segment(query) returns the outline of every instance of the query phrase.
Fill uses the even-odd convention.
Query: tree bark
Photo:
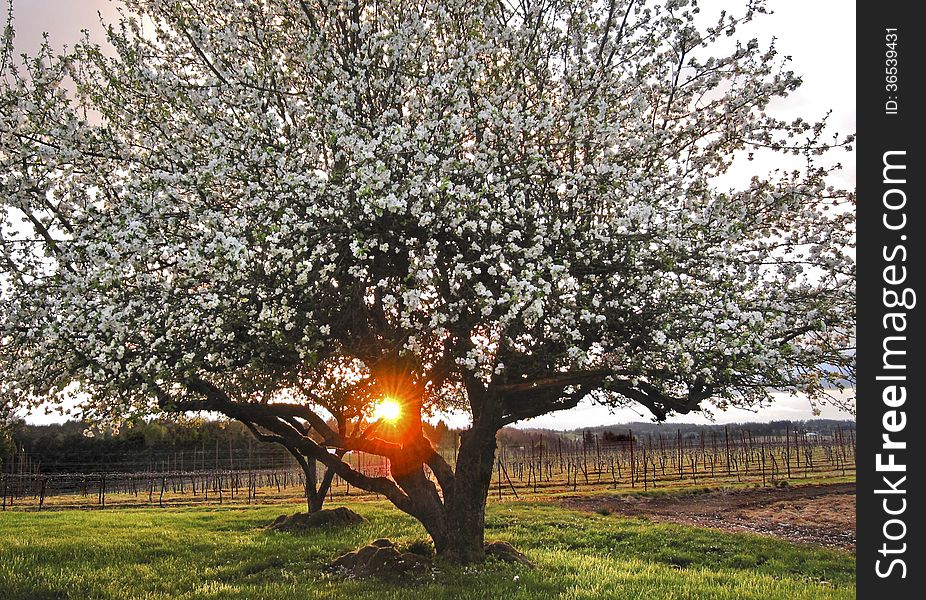
[[[329,469],[325,469],[321,480],[316,490],[316,501],[318,508],[315,510],[320,510],[330,489],[332,482],[333,482],[334,472]]]
[[[306,479],[306,492],[308,508],[308,513],[314,513],[322,510],[326,496],[327,490],[323,492],[317,487],[317,463],[314,459],[308,458],[305,462],[304,472]]]
[[[486,503],[490,487],[496,450],[496,435],[498,428],[494,423],[478,422],[471,429],[462,433],[452,493],[444,495],[444,510],[446,535],[444,539],[434,539],[437,554],[451,561],[465,564],[482,561],[484,557]]]
[[[327,487],[323,493],[319,493],[319,488],[317,482],[317,461],[313,458],[304,456],[291,446],[286,446],[289,451],[294,457],[301,467],[303,471],[305,479],[305,494],[308,512],[312,513],[320,511],[323,506],[327,492]]]

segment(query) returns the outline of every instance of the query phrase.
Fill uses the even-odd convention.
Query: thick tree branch
[[[296,413],[305,414],[312,413],[305,406],[291,404],[258,404],[235,402],[220,388],[200,378],[191,378],[186,381],[187,389],[203,396],[203,400],[192,400],[176,401],[159,387],[155,386],[159,404],[163,409],[178,411],[216,411],[243,422],[258,425],[273,435],[258,432],[258,439],[266,439],[296,449],[309,459],[314,459],[326,466],[330,471],[356,487],[381,494],[386,497],[402,510],[416,517],[419,507],[391,480],[384,477],[370,477],[355,470],[340,458],[348,451],[357,450],[386,456],[392,459],[400,457],[401,446],[378,439],[343,438],[326,427],[340,444],[336,453],[332,453],[298,431],[292,424],[284,420]]]

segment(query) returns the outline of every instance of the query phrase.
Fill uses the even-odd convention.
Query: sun
[[[373,415],[375,419],[386,421],[394,421],[399,418],[401,411],[401,405],[393,398],[389,397],[385,397],[375,406]]]

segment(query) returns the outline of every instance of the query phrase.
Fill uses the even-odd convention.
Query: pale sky
[[[765,44],[774,36],[780,54],[793,57],[791,68],[803,77],[804,85],[790,97],[770,107],[769,111],[782,118],[804,117],[814,121],[831,109],[830,128],[844,135],[856,132],[855,32],[856,28],[855,3],[844,0],[770,0],[767,5],[775,12],[740,30],[736,36],[742,39],[756,37]],[[33,52],[40,42],[42,33],[47,32],[53,45],[72,44],[80,37],[82,29],[87,29],[99,40],[102,34],[98,13],[108,22],[115,22],[115,4],[107,0],[14,0],[16,46],[19,51]],[[612,414],[605,408],[584,404],[574,409],[523,422],[519,426],[564,429],[650,419],[644,411],[621,410]],[[807,400],[780,395],[772,407],[765,409],[759,414],[747,411],[731,411],[715,414],[715,422],[767,421],[781,419],[813,419]],[[703,0],[700,4],[704,15],[712,15],[724,8],[736,13],[744,3],[730,0]],[[855,167],[854,154],[836,157],[847,167],[835,184],[855,188]],[[852,418],[851,414],[825,407],[821,416],[828,418]],[[48,422],[61,420],[53,415],[28,415],[29,422]],[[707,422],[703,417],[683,416],[674,418],[674,422]],[[465,417],[458,416],[450,420],[457,426],[465,424]]]

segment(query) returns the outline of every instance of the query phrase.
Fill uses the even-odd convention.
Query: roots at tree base
[[[375,576],[394,577],[411,576],[427,572],[433,565],[433,559],[423,553],[400,551],[395,543],[387,539],[379,539],[366,546],[338,557],[328,568],[334,572],[354,577],[366,577]],[[498,541],[485,544],[484,557],[533,568],[533,564],[526,557],[507,542]],[[458,563],[452,555],[441,557]]]

